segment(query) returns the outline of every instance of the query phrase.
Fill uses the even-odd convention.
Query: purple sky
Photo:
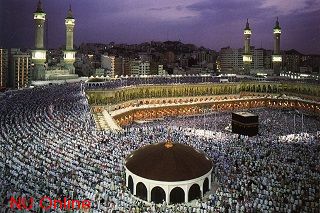
[[[43,0],[43,5],[49,21],[49,47],[57,47],[65,44],[65,34],[64,19],[70,2],[76,19],[75,40],[77,45],[83,42],[95,42],[108,43],[112,41],[119,43],[137,43],[154,40],[160,41],[171,40],[180,40],[185,43],[192,43],[217,50],[225,46],[242,47],[243,43],[242,33],[247,16],[253,31],[252,40],[252,45],[272,49],[273,45],[272,29],[278,15],[282,30],[281,49],[296,49],[304,53],[315,53],[320,54],[320,0],[314,0],[179,0]],[[33,14],[38,0],[0,0],[0,45],[11,47],[32,47],[34,43],[34,33]]]

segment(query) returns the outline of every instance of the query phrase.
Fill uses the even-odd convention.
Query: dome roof
[[[159,143],[157,144],[147,145],[135,151],[127,157],[126,162],[126,166],[129,171],[141,177],[148,179],[160,181],[166,181],[171,182],[188,180],[200,177],[204,175],[210,171],[212,167],[212,161],[203,154],[199,152],[192,147],[183,144],[177,143]]]

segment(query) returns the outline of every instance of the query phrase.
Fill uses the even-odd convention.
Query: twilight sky
[[[281,49],[296,49],[304,53],[315,53],[320,54],[320,0],[42,0],[44,9],[47,14],[49,29],[48,44],[49,48],[59,47],[65,43],[65,32],[64,19],[70,3],[76,20],[75,39],[75,44],[79,45],[83,42],[95,42],[108,43],[112,41],[119,43],[137,43],[154,40],[158,41],[173,40],[180,40],[185,43],[192,43],[217,50],[222,47],[229,46],[236,48],[243,46],[243,29],[245,25],[246,18],[249,18],[250,25],[253,31],[251,42],[254,46],[272,49],[273,45],[272,29],[278,15],[282,30]],[[37,0],[0,0],[0,46],[13,47],[34,47],[34,34],[33,13],[36,8]]]

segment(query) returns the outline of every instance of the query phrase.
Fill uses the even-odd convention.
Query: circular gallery
[[[213,166],[212,161],[203,153],[196,150],[193,147],[178,143],[174,143],[169,140],[166,142],[148,145],[144,146],[133,152],[126,158],[125,166],[126,178],[126,185],[132,194],[140,199],[148,202],[161,203],[165,201],[169,204],[188,202],[192,200],[202,198],[205,193],[211,189],[211,177]]]

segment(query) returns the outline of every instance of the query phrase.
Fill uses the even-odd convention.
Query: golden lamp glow
[[[164,146],[168,149],[174,146],[173,145],[173,144],[170,138],[171,129],[169,129],[168,134],[168,138]]]
[[[243,55],[243,61],[246,62],[251,62],[252,60],[252,56],[250,55]]]
[[[281,29],[274,29],[273,32],[275,34],[281,34]]]
[[[173,147],[173,144],[171,140],[167,140],[164,146],[167,148],[169,148]]]
[[[275,62],[282,62],[282,56],[280,55],[273,55],[272,57],[272,61]]]
[[[40,19],[45,20],[45,13],[35,13],[34,15],[34,19]]]
[[[32,52],[32,59],[39,60],[39,59],[44,60],[46,59],[46,51],[44,50],[35,50],[33,51]]]
[[[68,25],[75,25],[75,19],[65,19],[65,24]]]
[[[251,35],[251,30],[244,30],[244,34],[247,35]]]

